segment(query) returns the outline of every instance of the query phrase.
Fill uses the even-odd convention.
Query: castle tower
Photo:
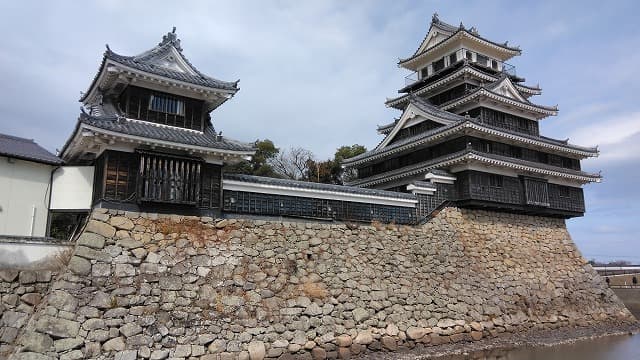
[[[598,155],[597,148],[579,146],[540,135],[538,122],[559,112],[557,107],[536,104],[529,99],[542,92],[538,86],[527,85],[507,61],[522,52],[519,48],[489,40],[481,36],[475,28],[446,24],[434,14],[427,34],[413,55],[399,61],[398,66],[412,71],[398,97],[386,100],[386,105],[402,111],[400,117],[391,123],[377,127],[384,138],[375,149],[344,161],[343,166],[357,170],[357,178],[347,185],[415,193],[421,198],[419,214],[425,215],[444,201],[453,201],[460,207],[483,208],[564,217],[580,216],[585,212],[582,184],[600,181],[600,175],[581,171],[580,160]]]
[[[222,165],[238,161],[255,154],[253,145],[230,139],[215,131],[209,114],[239,91],[237,82],[226,82],[207,76],[194,67],[184,55],[174,27],[157,46],[136,56],[123,56],[112,51],[108,46],[99,69],[89,88],[80,99],[84,106],[74,131],[61,152],[61,156],[68,165],[89,165],[95,167],[93,197],[93,206],[134,210],[200,214],[218,213],[221,206]]]

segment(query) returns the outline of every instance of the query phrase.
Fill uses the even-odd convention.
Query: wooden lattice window
[[[122,152],[109,151],[104,153],[102,162],[101,163],[102,167],[99,172],[100,176],[104,178],[102,199],[106,200],[115,200],[122,201],[131,200],[135,195],[136,169],[136,158],[135,154]]]
[[[548,207],[549,205],[548,185],[547,181],[542,179],[525,178],[523,179],[524,185],[526,205],[531,205]]]
[[[199,198],[201,169],[202,165],[202,161],[198,159],[174,156],[161,155],[153,153],[141,152],[140,155],[138,188],[139,197],[139,201],[161,202],[196,205]]]

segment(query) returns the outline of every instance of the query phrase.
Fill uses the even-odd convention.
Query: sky
[[[640,96],[640,33],[637,28],[640,1],[459,1],[238,1],[5,1],[0,3],[0,33],[3,37],[0,54],[0,132],[31,138],[53,152],[63,145],[75,125],[80,111],[79,94],[87,89],[99,66],[107,42],[117,54],[136,55],[156,45],[175,25],[186,56],[203,73],[227,81],[240,79],[240,93],[212,113],[215,128],[227,136],[244,141],[269,138],[282,149],[301,146],[312,151],[318,159],[330,158],[341,145],[358,143],[372,149],[381,139],[374,129],[401,115],[398,111],[384,107],[384,99],[396,96],[408,72],[397,67],[398,58],[410,57],[423,39],[435,11],[444,22],[476,27],[483,37],[520,46],[524,53],[509,61],[528,84],[541,86],[544,94],[530,99],[537,104],[560,106],[559,115],[541,120],[541,133],[582,145],[599,145],[601,156],[583,162],[583,170],[603,173],[604,182],[585,186],[586,215],[567,221],[572,237],[586,258],[604,261],[623,260],[640,263]]]

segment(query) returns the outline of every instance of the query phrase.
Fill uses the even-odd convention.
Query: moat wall
[[[194,218],[95,210],[65,271],[59,275],[16,341],[16,359],[40,359],[39,354],[59,359],[104,358],[130,359],[141,358],[241,359],[284,358],[345,358],[366,352],[481,339],[506,332],[608,322],[631,322],[633,317],[577,251],[562,220],[529,216],[446,208],[423,226],[332,224],[229,219]]]

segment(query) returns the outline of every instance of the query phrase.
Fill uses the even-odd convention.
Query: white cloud
[[[591,124],[585,124],[577,128],[574,132],[570,134],[570,139],[572,143],[581,144],[598,144],[602,155],[598,158],[599,162],[605,160],[625,160],[639,157],[640,153],[640,111],[621,114],[611,117],[598,117],[593,120]]]

